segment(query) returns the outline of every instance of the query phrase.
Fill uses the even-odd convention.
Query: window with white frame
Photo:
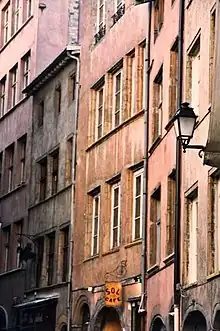
[[[97,0],[97,31],[98,31],[104,26],[104,22],[105,18],[104,19],[105,13],[105,0]]]
[[[23,75],[23,88],[27,87],[28,83],[29,85],[30,77],[30,52],[28,52],[22,59]]]
[[[14,224],[15,228],[15,234],[18,236],[17,241],[16,259],[16,267],[19,268],[21,266],[20,261],[21,263],[20,259],[21,247],[21,239],[23,228],[23,221],[21,221],[23,220],[19,221]]]
[[[0,117],[2,117],[3,116],[5,112],[5,108],[6,94],[6,75],[5,77],[1,79],[0,84]]]
[[[117,127],[121,122],[122,114],[122,70],[121,70],[114,74],[113,79],[113,128]]]
[[[10,71],[10,87],[9,85],[10,93],[10,107],[16,106],[15,105],[17,101],[17,72],[18,68],[16,64]]]
[[[135,53],[131,58],[131,115],[133,115],[135,113],[136,109],[136,103],[135,105],[136,97],[136,60]]]
[[[32,12],[32,0],[26,0],[27,2],[27,9],[26,7],[27,13],[27,18],[29,18],[31,16]]]
[[[133,240],[135,240],[141,238],[142,234],[142,213],[143,193],[143,169],[140,169],[140,170],[134,173],[133,186],[133,232],[132,230],[133,236]]]
[[[98,139],[102,137],[103,136],[104,118],[104,87],[102,87],[97,91],[96,92],[96,138]]]
[[[112,186],[112,193],[111,191],[112,196],[111,201],[111,226],[111,249],[112,249],[119,246],[120,242],[120,181]]]
[[[162,131],[162,115],[163,95],[163,67],[161,67],[154,81],[153,86],[153,93],[154,97],[153,102],[153,117],[152,124],[153,142],[161,135]]]
[[[8,2],[8,3],[5,8],[4,8],[2,12],[3,16],[3,44],[7,43],[9,39],[9,14],[10,6],[10,2]]]
[[[11,226],[7,226],[7,227],[3,229],[3,234],[4,250],[4,270],[6,273],[9,269],[9,254],[10,244],[11,230]]]
[[[93,197],[93,204],[92,223],[92,240],[91,255],[97,255],[99,252],[99,232],[100,214],[100,194],[99,194]]]
[[[19,29],[20,9],[20,0],[15,0],[14,3],[14,11],[13,16],[14,14],[13,25],[13,33],[14,33]]]
[[[188,222],[188,283],[192,283],[196,281],[197,279],[197,242],[198,212],[198,200],[197,189],[196,192],[191,195],[188,199],[187,203],[188,209],[187,211],[188,215],[187,214]]]

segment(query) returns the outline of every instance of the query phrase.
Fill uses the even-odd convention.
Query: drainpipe
[[[76,61],[76,72],[75,93],[75,97],[73,110],[74,112],[74,117],[73,138],[72,161],[72,176],[71,199],[71,213],[70,232],[70,236],[69,259],[69,265],[68,282],[67,305],[67,331],[71,331],[72,325],[72,284],[73,262],[73,243],[74,245],[73,238],[74,229],[75,213],[75,194],[76,172],[76,157],[77,139],[78,119],[79,97],[79,91],[80,87],[79,83],[80,75],[80,59],[75,55],[78,54],[79,56],[79,50],[75,51],[68,51],[67,54],[70,58]]]
[[[176,143],[176,191],[175,226],[175,236],[174,259],[174,331],[180,331],[180,316],[181,290],[180,286],[181,282],[181,162],[182,155],[181,150],[181,140],[177,138]],[[177,103],[178,109],[181,109],[183,88],[182,89],[183,79],[183,60],[184,52],[183,54],[184,28],[184,14],[185,0],[180,0],[179,15],[179,22],[178,45],[178,80]]]
[[[145,88],[144,109],[144,163],[143,186],[143,209],[142,236],[142,244],[141,267],[141,280],[142,278],[141,287],[141,302],[139,310],[139,313],[142,313],[142,331],[146,330],[145,329],[146,317],[146,312],[147,290],[146,281],[147,259],[147,229],[148,207],[148,161],[149,139],[149,108],[150,86],[150,73],[151,65],[150,60],[151,38],[151,29],[152,7],[152,1],[150,0],[147,4],[147,25],[146,36],[145,59],[145,83],[144,90]]]

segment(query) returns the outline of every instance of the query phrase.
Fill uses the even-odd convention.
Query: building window
[[[96,92],[96,138],[98,139],[102,137],[103,136],[104,122],[104,87],[102,87],[97,91]]]
[[[9,14],[10,6],[10,2],[8,2],[8,3],[5,7],[2,12],[3,22],[3,44],[6,44],[8,42],[9,38]]]
[[[71,103],[75,100],[75,96],[76,82],[76,75],[77,74],[73,73],[69,76],[69,103]]]
[[[98,0],[98,6],[97,10],[98,8],[97,15],[97,30],[99,31],[104,25],[105,8],[105,0]]]
[[[171,175],[168,177],[167,188],[167,217],[166,232],[167,230],[166,237],[166,254],[167,256],[173,253],[174,251],[174,243],[175,223],[175,208],[176,188],[176,182],[175,171],[173,171]]]
[[[186,262],[187,270],[186,275],[187,273],[187,279],[188,283],[194,283],[197,279],[197,238],[198,216],[198,189],[195,189],[187,198],[187,204],[186,202],[187,207],[187,211],[186,216],[187,214],[186,227],[186,241],[185,239],[186,248],[185,246],[187,257]]]
[[[68,260],[69,242],[69,227],[67,227],[62,230],[63,240],[62,254],[63,258],[62,269],[62,281],[65,282],[67,281],[68,271]]]
[[[117,127],[121,122],[122,118],[122,70],[120,70],[120,71],[114,74],[113,79],[113,128]]]
[[[29,83],[30,79],[30,52],[28,52],[22,59],[23,76],[23,88],[26,88]]]
[[[18,67],[16,64],[10,71],[10,76],[9,95],[10,96],[9,103],[9,108],[14,107],[17,101],[17,73]]]
[[[192,48],[188,56],[187,61],[187,97],[191,105],[194,109],[195,114],[199,116],[199,108],[200,96],[199,98],[200,90],[200,37],[199,37]]]
[[[133,115],[136,111],[136,58],[134,53],[130,58],[131,70],[130,68],[131,74],[131,115]]]
[[[220,183],[219,172],[209,178],[209,205],[210,209],[208,213],[208,250],[207,248],[208,254],[208,274],[211,274],[220,270],[220,245],[219,247],[220,231],[219,215],[220,209]]]
[[[113,21],[113,25],[124,15],[125,11],[125,5],[124,0],[115,0],[115,13],[112,17]]]
[[[120,244],[120,183],[117,183],[112,186],[111,191],[112,198],[111,199],[111,246],[110,244],[111,248],[112,249],[119,246]]]
[[[160,187],[152,194],[150,204],[150,230],[149,234],[150,238],[149,243],[150,241],[150,257],[149,266],[151,267],[155,265],[160,263],[161,251],[161,189]]]
[[[72,180],[72,166],[73,159],[72,161],[73,155],[73,137],[72,137],[68,139],[67,144],[67,152],[66,169],[66,182],[67,184],[71,184]]]
[[[213,11],[211,15],[210,26],[210,35],[209,54],[209,101],[211,104],[212,100],[213,83],[214,67],[214,62],[215,44],[215,35],[216,17],[216,10]]]
[[[13,19],[12,30],[12,34],[16,33],[16,32],[19,28],[20,11],[20,0],[14,0],[13,13]]]
[[[175,113],[176,113],[177,109],[177,98],[178,78],[178,40],[176,40],[170,52],[170,77],[169,96],[169,118],[170,120]]]
[[[5,156],[6,167],[5,168],[7,172],[6,177],[7,175],[7,192],[9,192],[13,189],[14,185],[14,143],[11,145],[6,149]]]
[[[140,239],[142,235],[142,212],[143,194],[143,169],[140,170],[134,173],[133,186],[133,240]]]
[[[100,213],[100,194],[99,194],[93,197],[93,205],[92,224],[92,244],[91,255],[97,255],[99,252],[99,231]]]
[[[43,100],[39,103],[38,107],[37,111],[38,109],[37,116],[38,114],[37,118],[38,126],[39,127],[43,126],[44,116],[44,100]]]
[[[25,135],[19,139],[18,142],[18,156],[19,174],[20,172],[19,180],[19,184],[21,184],[25,182],[25,178],[26,164],[26,144],[27,136]]]
[[[0,85],[0,117],[1,117],[5,114],[5,110],[6,94],[6,75],[2,80],[1,78]]]
[[[55,111],[57,115],[60,113],[61,109],[61,85],[59,84],[55,89],[55,99],[54,97],[55,105]]]
[[[23,221],[20,221],[15,223],[15,234],[17,238],[17,242],[16,257],[16,268],[19,268],[21,265],[20,257],[21,247],[21,238],[23,231]]]
[[[42,159],[39,164],[40,166],[40,201],[45,199],[46,198],[47,188],[47,158]]]
[[[10,244],[11,230],[11,226],[8,226],[4,228],[3,229],[2,231],[3,233],[4,256],[4,272],[7,272],[9,269],[9,261],[10,255],[9,257],[10,248]]]
[[[32,0],[26,0],[27,4],[26,13],[27,11],[27,18],[29,18],[32,14]]]
[[[155,1],[154,14],[154,33],[155,41],[162,27],[164,20],[164,0],[157,0]]]
[[[43,264],[44,246],[44,237],[40,237],[36,239],[37,253],[37,260],[36,277],[36,287],[38,288],[40,285],[42,272]]]
[[[57,150],[51,155],[52,157],[52,194],[56,194],[58,189],[58,184],[59,168],[59,150]]]
[[[152,141],[154,142],[157,138],[161,136],[162,132],[162,114],[163,94],[163,67],[161,67],[154,81],[153,86],[153,116],[152,123],[153,127],[152,128],[153,134]]]
[[[47,265],[48,279],[47,281],[48,285],[54,284],[53,283],[54,265],[55,247],[55,232],[54,232],[49,235],[48,236],[48,267]]]

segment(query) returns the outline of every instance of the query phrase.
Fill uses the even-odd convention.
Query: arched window
[[[7,325],[7,314],[5,310],[1,307],[0,308],[0,331],[4,331],[6,330],[8,326]]]
[[[82,307],[82,331],[87,331],[88,329],[88,327],[90,319],[90,315],[89,306],[86,304],[85,303]]]
[[[61,330],[59,331],[67,331],[67,325],[65,323],[61,328]]]

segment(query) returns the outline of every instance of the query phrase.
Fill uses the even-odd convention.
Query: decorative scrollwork
[[[114,270],[105,273],[105,280],[108,280],[110,276],[111,277],[119,279],[122,278],[126,275],[127,271],[127,260],[122,260],[117,266]]]

